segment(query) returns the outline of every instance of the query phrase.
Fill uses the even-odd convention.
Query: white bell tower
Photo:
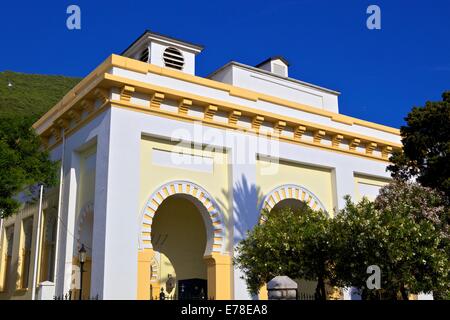
[[[162,67],[168,68],[195,75],[195,56],[203,50],[203,46],[183,41],[156,33],[147,30],[122,53],[123,56],[135,59]]]

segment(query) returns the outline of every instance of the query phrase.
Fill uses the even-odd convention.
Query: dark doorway
[[[206,300],[208,296],[207,293],[207,280],[202,279],[198,279],[193,279],[178,280],[178,284],[177,286],[178,290],[178,294],[179,300]]]

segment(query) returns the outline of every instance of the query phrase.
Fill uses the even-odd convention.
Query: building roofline
[[[292,78],[288,77],[286,77],[255,67],[244,64],[234,61],[230,61],[224,65],[216,70],[207,75],[206,78],[210,78],[217,73],[221,71],[229,66],[233,65],[246,69],[256,72],[272,76],[281,79],[285,80],[310,87],[316,89],[327,92],[332,94],[339,95],[341,94],[341,92],[323,87],[313,84]]]
[[[276,56],[272,56],[263,61],[259,63],[255,66],[257,68],[263,65],[272,60],[276,60],[278,59],[280,60],[288,66],[290,66],[290,64],[287,59],[280,55]]]
[[[121,53],[121,55],[125,54],[128,50],[132,48],[136,43],[146,36],[152,36],[152,35],[162,39],[167,40],[183,45],[187,45],[192,47],[197,50],[202,51],[204,48],[204,46],[199,44],[195,44],[191,42],[186,41],[172,37],[164,35],[160,33],[154,32],[148,29],[147,29],[137,38],[124,50]]]

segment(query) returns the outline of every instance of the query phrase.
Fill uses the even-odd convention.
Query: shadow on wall
[[[243,174],[240,179],[234,183],[232,193],[228,192],[224,190],[222,191],[225,197],[229,199],[229,203],[233,203],[233,218],[234,224],[233,239],[233,243],[237,243],[245,237],[248,230],[250,230],[258,223],[260,215],[258,209],[263,199],[262,191],[254,184],[249,184],[245,176]],[[229,211],[224,203],[219,203],[228,213]]]

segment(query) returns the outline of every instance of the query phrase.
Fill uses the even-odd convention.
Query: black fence
[[[68,290],[70,291],[65,294],[60,296],[56,295],[53,298],[53,300],[79,300],[79,292],[78,290],[74,291],[75,290]],[[86,297],[82,295],[82,299],[80,300],[99,300],[99,295],[97,294],[96,296],[92,296]]]

